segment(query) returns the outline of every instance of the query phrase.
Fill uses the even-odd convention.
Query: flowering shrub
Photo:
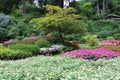
[[[99,45],[103,45],[107,44],[107,45],[111,44],[116,45],[120,45],[120,40],[103,40],[105,41],[101,41],[99,44]]]
[[[24,38],[27,39],[43,39],[52,40],[52,37],[48,36],[31,36],[29,37]]]
[[[61,45],[52,45],[51,47],[47,48],[40,48],[40,53],[43,55],[49,55],[55,53],[53,52],[57,52],[63,49],[65,46]]]
[[[120,40],[104,40],[106,41],[102,41],[99,43],[100,47],[110,50],[120,52]]]
[[[11,40],[6,41],[2,44],[7,45],[13,44],[19,41],[15,39],[11,39]]]
[[[109,50],[102,48],[98,48],[94,49],[84,49],[71,51],[63,53],[62,54],[63,58],[65,56],[78,57],[80,57],[84,59],[95,60],[99,59],[100,58],[105,58],[109,59],[115,57],[120,56],[119,52],[115,52],[111,50]]]
[[[40,39],[43,39],[52,40],[52,38],[48,36],[29,36],[31,37],[27,37],[22,40],[12,39],[8,41],[6,41],[2,44],[7,45],[19,43],[28,44],[32,44],[36,41]]]
[[[116,45],[104,45],[106,44],[100,46],[100,47],[110,50],[120,52],[120,46]]]

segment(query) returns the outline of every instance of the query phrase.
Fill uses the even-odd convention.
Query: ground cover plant
[[[0,0],[0,80],[120,80],[120,23],[120,5],[119,7],[120,0]]]
[[[37,56],[39,57],[34,57],[26,59],[14,61],[0,61],[0,79],[3,80],[3,79],[6,80],[92,80],[119,80],[120,78],[120,67],[120,58],[116,58],[108,60],[102,59],[100,59],[96,61],[90,61],[79,58],[80,59],[65,57],[67,58],[64,58],[56,56]]]

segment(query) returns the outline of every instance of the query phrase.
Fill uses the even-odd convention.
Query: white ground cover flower
[[[107,60],[103,59],[100,59],[96,61],[93,61],[85,60],[81,58],[75,59],[77,58],[71,58],[69,57],[63,58],[59,56],[36,56],[38,57],[34,57],[20,60],[12,61],[0,61],[0,80],[119,80],[120,78],[120,57],[115,58]]]

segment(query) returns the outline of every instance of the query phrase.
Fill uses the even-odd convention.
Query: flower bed
[[[105,44],[110,45],[112,45],[110,44],[115,45],[120,45],[120,40],[106,40],[102,41],[98,44],[101,45],[107,45]]]
[[[101,48],[103,48],[114,51],[120,52],[120,40],[104,40],[106,41],[101,41],[99,44]]]
[[[33,43],[38,40],[41,39],[46,39],[51,41],[52,39],[52,37],[46,36],[29,36],[31,37],[27,37],[22,40],[10,39],[12,40],[4,41],[4,43],[2,44],[7,45],[19,43],[29,44]]]
[[[110,50],[119,52],[120,54],[120,46],[118,45],[101,45],[100,47]]]
[[[61,56],[63,57],[66,56],[76,57],[80,57],[84,59],[95,60],[99,59],[100,58],[105,58],[109,59],[115,57],[120,56],[120,53],[119,52],[115,52],[111,50],[109,50],[102,48],[99,48],[95,49],[87,49],[75,50],[63,53],[62,54]]]

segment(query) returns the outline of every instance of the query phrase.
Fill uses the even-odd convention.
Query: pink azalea
[[[61,57],[62,55],[62,57],[67,56],[76,57],[80,57],[85,59],[89,59],[96,60],[100,58],[104,58],[103,57],[110,59],[108,58],[112,58],[115,57],[120,56],[120,53],[118,52],[116,52],[102,48],[98,48],[94,49],[87,49],[75,50],[67,52],[62,53]]]

